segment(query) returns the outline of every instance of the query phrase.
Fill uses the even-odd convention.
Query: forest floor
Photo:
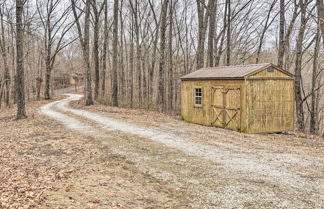
[[[0,113],[0,208],[175,208],[322,208],[324,204],[324,142],[323,138],[293,133],[285,134],[244,134],[218,128],[202,126],[185,122],[176,117],[149,111],[110,107],[98,104],[88,107],[83,106],[84,102],[78,94],[67,96],[56,96],[53,101],[37,101],[27,104],[29,117],[24,120],[14,121],[15,109],[8,109]]]

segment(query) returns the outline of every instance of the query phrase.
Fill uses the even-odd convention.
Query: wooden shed
[[[259,133],[288,131],[294,129],[294,76],[288,72],[270,63],[244,65],[204,68],[181,77],[181,114],[183,119],[190,122],[206,125],[226,128],[249,133]]]

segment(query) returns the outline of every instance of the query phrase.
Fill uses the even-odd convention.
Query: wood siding
[[[293,130],[294,126],[294,81],[292,80],[273,79],[263,80],[248,80],[246,81],[247,121],[248,126],[247,128],[248,132],[254,133],[269,132],[276,132]]]
[[[242,118],[244,118],[244,106],[245,104],[243,99],[244,97],[244,80],[207,80],[203,81],[182,81],[181,90],[181,114],[183,119],[190,122],[211,126],[211,125],[223,127],[222,122],[230,122],[227,124],[227,128],[234,129],[239,129],[241,125]],[[215,119],[220,113],[220,109],[213,109],[211,105],[219,106],[223,106],[224,102],[228,108],[235,107],[232,109],[239,107],[240,111],[238,112],[233,120],[230,119],[235,115],[235,111],[227,110],[228,114],[220,115],[220,117],[223,117],[222,120],[217,120],[213,125],[212,123]],[[194,104],[194,88],[202,88],[202,105],[198,106]],[[229,90],[225,98],[223,96],[222,90],[216,90],[214,94],[212,94],[213,88],[216,89],[226,88],[233,89],[240,89],[240,91]]]
[[[251,75],[247,77],[250,79],[257,78],[266,78],[264,79],[271,78],[289,78],[287,79],[291,78],[290,76],[283,72],[279,70],[274,67],[271,66],[265,69],[262,69],[258,71],[257,71]],[[273,69],[273,72],[268,72],[267,69],[269,68]]]
[[[181,110],[182,118],[187,121],[204,125],[212,126],[216,126],[249,133],[259,133],[274,132],[289,131],[294,129],[294,79],[292,75],[283,71],[272,65],[258,70],[246,76],[241,80],[230,79],[226,80],[182,80],[181,85]],[[195,88],[202,88],[202,105],[194,105],[194,92]]]

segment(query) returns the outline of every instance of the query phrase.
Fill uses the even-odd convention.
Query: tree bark
[[[85,67],[85,88],[84,92],[85,96],[85,105],[88,106],[93,105],[92,89],[91,84],[91,68],[90,63],[89,44],[89,40],[90,20],[90,14],[91,0],[86,0],[85,16],[84,23],[84,32],[82,32],[81,26],[79,18],[80,15],[77,14],[76,9],[75,0],[71,0],[72,5],[72,9],[77,27],[79,36],[79,38],[82,48],[83,59]]]
[[[51,27],[50,17],[47,17],[47,28],[46,37],[47,41],[45,45],[46,52],[45,63],[45,83],[44,98],[45,100],[49,100],[50,98],[50,89],[51,71],[52,71],[51,67],[52,43],[51,38],[52,40],[51,32],[53,31],[49,28]]]
[[[142,102],[141,100],[142,96],[141,94],[142,90],[142,78],[141,71],[142,73],[141,64],[142,58],[141,54],[140,33],[139,17],[138,6],[138,2],[139,1],[135,0],[135,5],[133,5],[132,0],[128,0],[132,10],[132,30],[134,32],[136,48],[136,60],[132,59],[135,65],[135,61],[136,63],[136,67],[134,68],[134,65],[131,66],[134,70],[133,74],[135,79],[134,81],[133,90],[134,97],[137,96],[137,106],[141,106]],[[137,83],[137,95],[135,95],[135,83]],[[133,41],[131,44],[131,48],[134,48]],[[132,38],[134,38],[133,36],[133,32],[132,33]],[[133,55],[131,55],[131,58],[133,58]]]
[[[168,105],[167,105],[169,110],[172,110],[173,106],[173,61],[172,57],[173,57],[172,47],[172,43],[173,37],[172,38],[173,32],[173,1],[171,0],[169,0],[169,23],[168,46],[169,50],[168,67],[168,76],[169,86],[168,90],[169,95],[168,96]]]
[[[207,64],[209,67],[213,67],[214,65],[214,42],[216,30],[216,11],[217,0],[213,1],[211,1],[211,2],[208,9],[209,20],[209,24],[208,43],[208,51],[207,49],[208,59]]]
[[[230,65],[231,55],[230,57],[231,53],[231,0],[227,0],[226,2],[228,6],[227,5],[228,10],[227,15],[227,46],[226,51],[227,49],[226,58],[226,65],[228,66]]]
[[[3,15],[3,11],[1,7],[0,10],[1,26],[1,30],[0,47],[3,60],[4,68],[4,76],[5,92],[5,103],[8,108],[10,105],[10,88],[11,78],[9,69],[8,64],[8,59],[6,49],[5,31]]]
[[[131,26],[130,43],[130,55],[129,59],[130,71],[130,104],[131,102],[130,106],[132,109],[134,102],[134,67],[134,12],[132,12],[131,17]]]
[[[120,0],[120,5],[121,5],[119,9],[120,25],[119,23],[120,30],[119,53],[119,63],[120,63],[118,71],[118,84],[119,100],[120,100],[125,102],[127,98],[125,97],[127,96],[125,92],[126,83],[124,82],[125,80],[125,74],[124,57],[125,53],[124,52],[124,29],[123,10],[123,0]]]
[[[93,105],[92,88],[91,74],[90,57],[89,40],[90,20],[90,14],[91,0],[86,0],[85,22],[84,25],[84,58],[86,66],[86,86],[85,90],[86,102],[86,106],[88,106]]]
[[[150,7],[153,14],[154,19],[156,26],[156,30],[154,35],[153,48],[152,56],[153,58],[151,62],[151,65],[149,69],[149,81],[148,96],[151,96],[152,99],[150,101],[153,105],[154,103],[153,92],[153,88],[154,82],[153,84],[154,78],[154,72],[157,61],[155,58],[157,53],[159,36],[160,26],[160,21],[157,20],[157,16],[152,2],[149,0]],[[131,48],[133,48],[133,47],[131,44]],[[132,35],[133,37],[133,33],[132,31]],[[132,44],[132,42],[130,43]],[[132,53],[132,50],[131,51]]]
[[[205,3],[205,0],[196,0],[197,5],[198,19],[198,43],[197,47],[196,64],[196,69],[200,69],[200,68],[204,67],[204,56],[205,48],[206,30],[206,25],[208,21],[208,17],[207,13],[205,16],[205,11],[204,7]],[[209,4],[212,1],[214,0],[209,0]]]
[[[100,80],[99,75],[99,52],[99,30],[100,12],[97,8],[97,2],[96,0],[92,0],[92,5],[94,17],[93,39],[93,56],[95,75],[94,84],[94,99],[97,100],[99,95],[99,84]]]
[[[113,13],[114,17],[113,24],[113,47],[112,74],[112,106],[118,106],[118,86],[117,75],[118,59],[117,55],[118,55],[118,14],[118,1],[120,0],[114,0],[114,9]]]
[[[302,60],[303,42],[306,24],[307,23],[306,14],[306,3],[304,3],[304,0],[300,0],[301,17],[300,22],[300,27],[297,39],[296,46],[295,70],[295,96],[296,104],[297,124],[297,129],[302,132],[304,132],[305,128],[304,121],[304,114],[301,84],[301,80]]]
[[[16,0],[16,50],[17,56],[16,54],[17,70],[17,93],[18,97],[17,104],[17,114],[16,118],[19,119],[23,119],[27,117],[25,109],[25,87],[24,66],[24,51],[23,47],[24,43],[24,35],[22,17],[23,11],[23,7],[24,5],[23,0]]]
[[[136,0],[135,3],[134,23],[135,29],[134,27],[136,40],[136,61],[135,59],[136,64],[135,73],[136,71],[135,77],[137,81],[138,86],[137,93],[137,105],[140,106],[141,106],[142,102],[141,100],[142,96],[141,94],[142,90],[142,78],[141,71],[142,73],[141,66],[141,53],[142,53],[140,41],[140,33],[139,16],[138,5],[138,1]]]
[[[50,89],[51,73],[51,69],[48,62],[48,58],[46,58],[46,62],[45,77],[45,82],[44,97],[45,100],[49,100],[51,98],[50,95]]]
[[[226,3],[225,5],[223,23],[223,28],[220,35],[221,35],[220,45],[219,46],[217,51],[215,46],[215,49],[217,53],[216,52],[215,62],[215,66],[219,66],[220,64],[220,59],[223,52],[223,48],[225,36],[225,32],[227,27],[227,14],[228,8],[227,10],[228,4]]]
[[[295,23],[299,14],[298,8],[299,10],[299,5],[297,4],[297,0],[294,0],[294,9],[292,17],[285,34],[285,69],[288,70],[289,70],[289,66],[291,65],[290,60],[290,38],[294,28]]]
[[[166,36],[167,18],[168,0],[164,0],[163,3],[161,13],[161,21],[160,40],[160,54],[159,73],[159,86],[158,91],[159,89],[158,99],[159,111],[161,111],[161,112],[165,110],[165,91],[164,87],[165,79],[165,54]]]
[[[312,134],[316,134],[318,124],[318,114],[317,110],[318,110],[317,106],[318,102],[316,101],[320,98],[317,98],[317,96],[316,91],[320,91],[320,89],[316,89],[318,85],[317,79],[318,75],[318,61],[320,45],[321,36],[320,35],[320,26],[318,23],[318,30],[316,34],[316,38],[315,43],[313,58],[313,70],[312,75],[311,94],[311,99],[310,118],[310,133]]]
[[[283,64],[285,49],[285,37],[284,39],[285,31],[285,0],[280,0],[280,18],[279,35],[279,41],[278,58],[278,66],[281,68],[283,68]]]
[[[322,38],[323,48],[324,46],[324,5],[323,0],[316,0],[316,2],[318,13],[319,18],[317,19],[319,19],[321,32]]]
[[[107,54],[108,36],[108,0],[105,0],[104,4],[104,33],[103,58],[101,82],[101,93],[102,97],[104,97],[106,92],[106,79],[107,61]]]

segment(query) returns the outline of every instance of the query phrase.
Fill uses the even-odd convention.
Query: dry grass
[[[14,118],[15,109],[8,109],[0,113],[0,208],[103,208],[159,208],[167,205],[172,206],[179,205],[179,199],[187,199],[171,188],[163,187],[163,182],[139,170],[134,164],[123,156],[111,152],[111,148],[99,142],[96,138],[83,136],[66,129],[59,124],[38,114],[36,109],[49,101],[38,101],[27,104],[29,118],[17,121]]]
[[[124,133],[117,132],[109,134],[119,135],[124,145],[122,150],[118,150],[120,154],[125,156],[137,163],[141,170],[145,170],[154,176],[177,185],[181,188],[183,193],[194,194],[193,201],[189,205],[196,208],[217,206],[222,208],[235,207],[256,208],[317,208],[323,206],[324,172],[324,165],[322,160],[324,156],[324,142],[323,138],[291,132],[286,134],[244,134],[224,129],[203,126],[185,122],[176,117],[149,111],[110,107],[98,104],[90,107],[83,107],[83,101],[72,102],[73,107],[83,109],[123,121],[171,134],[195,143],[214,147],[220,158],[216,164],[203,160],[198,156],[189,156],[178,150],[172,149],[144,138],[137,137]],[[97,123],[75,115],[70,115],[99,129],[102,128]],[[250,169],[243,167],[254,165],[256,172],[245,172]],[[109,143],[113,147],[118,147],[118,143]],[[235,170],[229,169],[228,165],[235,166]]]
[[[83,101],[74,102],[72,106],[84,109],[117,119],[149,128],[158,129],[206,146],[212,147],[225,153],[230,153],[234,156],[265,160],[269,160],[266,164],[280,170],[296,174],[305,181],[306,188],[300,190],[301,185],[291,186],[283,184],[276,180],[228,169],[224,163],[228,159],[224,159],[217,163],[197,157],[163,145],[146,138],[117,131],[104,130],[98,123],[69,113],[65,113],[89,125],[103,133],[107,137],[97,136],[85,136],[67,129],[61,125],[37,113],[37,108],[49,101],[36,101],[27,105],[29,118],[18,121],[14,120],[15,109],[8,109],[0,113],[0,183],[0,208],[168,208],[319,208],[323,202],[323,194],[319,188],[323,188],[323,164],[321,160],[324,156],[322,138],[292,133],[284,135],[278,134],[256,135],[243,134],[227,130],[202,126],[181,121],[178,117],[142,110],[115,108],[99,105],[84,108]],[[290,163],[283,164],[290,156],[295,156]]]

